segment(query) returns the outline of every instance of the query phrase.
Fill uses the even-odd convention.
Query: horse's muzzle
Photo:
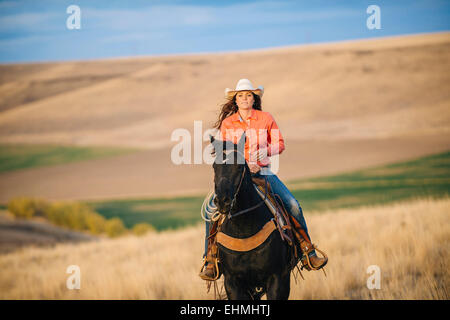
[[[216,196],[214,199],[214,203],[219,211],[219,212],[224,213],[228,213],[231,207],[231,203],[230,199],[226,198],[224,199],[220,199]]]

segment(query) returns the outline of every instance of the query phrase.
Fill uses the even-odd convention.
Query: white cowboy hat
[[[251,91],[256,94],[262,97],[262,96],[264,92],[264,88],[263,86],[259,86],[255,89],[249,79],[240,79],[237,84],[235,90],[234,90],[227,88],[225,90],[225,97],[229,99],[232,99],[237,92],[240,91]]]

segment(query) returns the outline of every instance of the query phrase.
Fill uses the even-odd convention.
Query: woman
[[[296,228],[304,231],[304,238],[308,238],[301,247],[302,251],[307,253],[311,267],[306,269],[318,270],[327,263],[327,258],[319,258],[311,244],[305,220],[299,203],[288,189],[270,169],[270,156],[281,154],[285,148],[284,141],[274,118],[267,112],[263,112],[261,106],[261,100],[264,90],[262,86],[254,89],[249,79],[240,79],[235,90],[226,89],[225,91],[228,101],[223,105],[215,128],[220,129],[223,140],[230,140],[236,143],[240,136],[235,133],[245,131],[248,138],[245,145],[245,158],[253,176],[265,175],[274,193],[279,195],[287,211],[294,217]],[[205,267],[200,274],[201,279],[210,280],[214,279],[214,270],[213,265],[206,262]],[[206,240],[204,257],[209,253]],[[207,223],[206,239],[209,234],[209,223]]]

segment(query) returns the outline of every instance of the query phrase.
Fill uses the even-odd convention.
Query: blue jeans
[[[259,172],[251,176],[265,177],[268,181],[272,189],[273,193],[277,194],[281,199],[288,213],[292,215],[295,219],[302,227],[310,239],[307,227],[306,222],[303,215],[302,209],[299,203],[290,191],[278,177],[272,172],[267,168],[263,168],[264,172],[265,171],[263,176]]]
[[[261,177],[265,177],[268,181],[274,193],[279,195],[286,209],[302,227],[305,231],[308,237],[311,239],[309,235],[307,227],[306,222],[303,215],[302,209],[299,203],[289,190],[277,176],[267,168],[263,168],[265,174],[261,176],[260,172],[251,175],[254,176]],[[204,258],[206,256],[208,243],[207,238],[209,235],[210,226],[210,222],[206,221],[206,230]]]

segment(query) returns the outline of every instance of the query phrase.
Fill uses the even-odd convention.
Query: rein
[[[238,194],[241,187],[246,170],[246,166],[244,166],[244,170],[243,170],[239,185],[238,186],[237,190],[234,195],[232,201],[228,214],[228,219],[230,220],[234,217],[236,217],[253,210],[259,207],[264,204],[267,197],[268,192],[267,185],[267,181],[266,177],[264,177],[265,183],[265,190],[264,199],[262,200],[257,204],[251,207],[237,212],[238,213],[231,214],[231,212],[234,207],[236,200],[237,194]]]

